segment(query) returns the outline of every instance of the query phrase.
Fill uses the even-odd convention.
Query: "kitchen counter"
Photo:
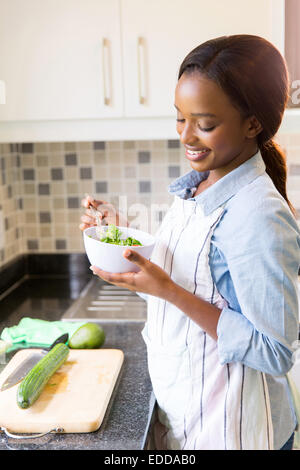
[[[26,316],[51,321],[60,320],[64,313],[75,301],[79,297],[80,293],[90,280],[90,276],[77,277],[70,279],[65,276],[54,276],[52,277],[29,277],[25,278],[20,282],[6,295],[0,297],[0,332],[5,327],[9,327],[18,324],[21,319]]]
[[[102,325],[106,333],[105,348],[114,348],[121,349],[124,353],[124,361],[101,426],[98,431],[91,433],[58,434],[54,433],[35,439],[23,439],[17,440],[0,433],[0,449],[41,450],[138,450],[144,447],[155,403],[152,393],[152,389],[147,367],[146,348],[141,333],[144,325],[144,321],[124,321],[120,323],[115,321],[102,323],[96,319],[92,320]],[[0,302],[0,331],[6,326],[16,325],[23,315],[48,320],[57,320],[61,318],[65,309],[69,307],[77,296],[66,294],[66,286],[62,287],[62,280],[56,279],[49,284],[45,280],[34,283],[31,279],[31,285],[24,287],[19,286],[18,290]],[[7,356],[8,360],[17,351],[13,351]],[[48,308],[45,307],[45,299],[48,299]],[[49,292],[53,293],[49,302]],[[55,290],[55,281],[59,289]],[[5,366],[0,365],[0,371]],[[44,291],[41,287],[44,282]],[[28,294],[29,287],[31,295]],[[35,291],[35,297],[32,296]]]

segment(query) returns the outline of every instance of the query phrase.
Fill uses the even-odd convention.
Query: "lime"
[[[77,329],[72,336],[69,341],[68,346],[73,349],[95,349],[100,348],[103,344],[105,340],[105,333],[101,326],[95,323],[86,323]]]

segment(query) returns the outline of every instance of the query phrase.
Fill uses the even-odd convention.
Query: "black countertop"
[[[71,279],[65,276],[55,276],[47,277],[29,276],[22,279],[11,291],[0,300],[0,332],[3,328],[16,325],[25,316],[51,321],[55,321],[60,319],[68,307],[79,297],[80,293],[90,279],[90,276],[84,276]]]
[[[126,322],[118,323],[113,321],[102,324],[106,334],[105,348],[118,348],[124,352],[124,361],[104,418],[99,430],[92,433],[52,434],[36,439],[24,439],[18,440],[10,438],[0,433],[0,449],[43,450],[136,450],[143,449],[154,405],[151,383],[148,373],[145,344],[140,334],[145,322]],[[5,297],[0,302],[0,332],[5,327],[14,326],[25,316],[52,321],[60,320],[65,311],[78,297],[80,293],[92,276],[66,278],[68,277],[37,277],[25,279]],[[16,350],[6,355],[6,363],[12,356]],[[0,370],[6,365],[2,363]]]

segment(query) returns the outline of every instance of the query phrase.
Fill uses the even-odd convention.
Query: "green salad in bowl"
[[[105,271],[118,273],[125,272],[137,272],[141,269],[137,264],[130,261],[124,255],[125,250],[129,249],[137,252],[146,259],[150,259],[153,250],[156,242],[155,237],[149,233],[131,227],[110,225],[106,226],[91,226],[85,229],[83,233],[84,244],[85,250],[91,265],[96,266]]]
[[[143,245],[139,241],[132,237],[127,237],[126,239],[122,239],[121,236],[122,236],[122,232],[115,225],[111,224],[109,224],[107,230],[105,230],[102,228],[100,237],[100,241],[106,243],[114,244],[124,246],[141,246]]]

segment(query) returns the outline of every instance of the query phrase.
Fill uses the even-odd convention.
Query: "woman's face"
[[[238,166],[257,152],[257,146],[255,136],[253,138],[253,131],[250,118],[242,119],[241,114],[231,103],[228,97],[215,82],[204,77],[198,72],[183,74],[177,84],[175,94],[175,106],[177,110],[177,131],[180,136],[180,140],[186,149],[186,157],[193,169],[200,172],[210,170],[216,170],[212,173],[219,178]]]

